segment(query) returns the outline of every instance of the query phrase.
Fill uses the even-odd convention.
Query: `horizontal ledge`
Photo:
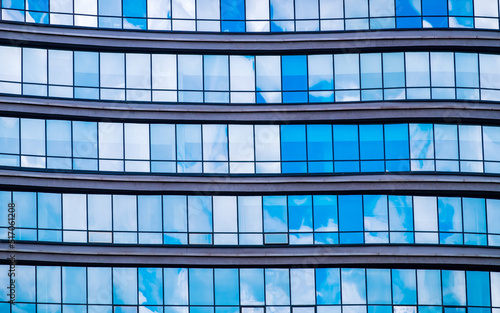
[[[15,250],[11,250],[8,243],[1,243],[0,248],[0,259],[7,260],[11,254],[15,254],[16,262],[22,264],[94,265],[129,266],[188,266],[200,267],[207,266],[213,267],[284,266],[316,267],[329,266],[360,266],[383,267],[395,266],[399,268],[403,267],[468,268],[474,267],[500,269],[500,249],[475,247],[409,246],[394,246],[390,245],[335,247],[231,247],[220,248],[216,247],[198,248],[151,247],[99,246],[64,245],[28,244],[16,243]]]
[[[500,104],[488,102],[446,101],[394,101],[312,104],[226,105],[196,104],[167,104],[110,102],[54,99],[27,97],[0,96],[0,112],[7,115],[43,118],[63,118],[99,121],[104,119],[108,121],[157,122],[163,121],[176,122],[228,123],[253,123],[314,122],[347,122],[351,121],[364,122],[384,121],[392,119],[409,121],[462,122],[500,122]]]
[[[360,49],[375,50],[379,49],[390,50],[400,47],[407,49],[429,49],[433,47],[449,48],[454,47],[463,50],[475,50],[496,51],[500,46],[500,31],[441,29],[354,31],[322,33],[263,34],[253,33],[246,34],[182,33],[162,33],[158,32],[71,28],[0,23],[0,41],[12,45],[30,45],[51,47],[78,46],[87,49],[130,51],[156,50],[161,51],[196,51],[221,53],[236,52],[268,53],[275,54],[285,50],[290,53],[301,51],[321,50],[326,51],[347,51]]]
[[[449,195],[492,197],[498,198],[500,194],[500,177],[469,175],[387,174],[331,176],[260,176],[244,177],[240,176],[226,177],[176,176],[114,174],[91,174],[0,170],[0,188],[12,190],[55,191],[60,192],[81,192],[149,194],[186,194],[209,195],[248,195],[330,193],[338,194],[369,193]]]

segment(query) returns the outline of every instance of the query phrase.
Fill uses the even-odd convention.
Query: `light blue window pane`
[[[358,125],[333,125],[334,145],[334,160],[359,160],[358,143]]]
[[[239,232],[262,232],[262,198],[258,196],[239,196],[238,199],[238,220]]]
[[[367,231],[388,231],[388,209],[387,196],[373,195],[363,195],[364,213],[364,229]]]
[[[21,119],[21,153],[24,154],[41,155],[45,155],[45,120],[33,119]]]
[[[441,279],[439,270],[417,270],[418,294],[418,303],[421,305],[441,305]]]
[[[430,85],[429,64],[429,52],[405,52],[406,74],[406,83],[407,87],[425,87]]]
[[[307,71],[306,56],[302,55],[300,56],[282,56],[283,82],[283,90],[307,90]]]
[[[422,0],[422,5],[423,15],[428,15],[435,16],[442,15],[446,16],[447,14],[447,0]]]
[[[318,305],[340,304],[340,272],[338,268],[316,268],[316,297]]]
[[[438,201],[439,223],[439,230],[447,232],[462,232],[462,215],[461,198],[438,197]]]
[[[75,65],[74,74],[75,86],[98,87],[99,85],[99,54],[95,52],[90,52],[74,51],[74,67]]]
[[[367,17],[368,15],[368,0],[356,0],[354,1],[344,1],[345,5],[345,17],[348,18],[352,18]]]
[[[62,267],[62,289],[63,303],[80,304],[85,304],[87,301],[87,269],[84,267]]]
[[[342,304],[366,304],[366,296],[365,273],[365,269],[357,269],[341,268],[342,292]]]
[[[335,78],[335,89],[360,89],[359,64],[359,54],[338,54],[334,56]]]
[[[456,79],[456,83],[457,87],[479,87],[478,60],[478,54],[472,53],[455,53]]]
[[[16,291],[18,290],[23,292],[16,292],[16,302],[35,302],[35,266],[24,266],[16,265],[15,278]]]
[[[161,268],[138,268],[139,278],[139,290],[140,304],[147,305],[163,305],[163,274]]]
[[[238,273],[238,269],[215,269],[215,305],[239,305],[239,290]]]
[[[287,201],[286,196],[264,196],[263,199],[264,225],[264,232],[288,232],[287,221]]]
[[[473,14],[473,1],[471,0],[449,0],[448,8],[449,10],[449,15],[452,16],[472,16]]]
[[[256,56],[256,67],[257,91],[277,91],[281,90],[281,64],[279,56]]]
[[[112,285],[111,276],[112,278],[111,268],[98,268],[88,267],[88,304],[112,304]]]
[[[137,268],[113,268],[113,304],[137,304]]]
[[[99,62],[100,66],[100,83],[101,87],[121,88],[125,88],[125,58],[123,53],[100,53],[100,58]]]
[[[332,130],[331,125],[307,125],[307,144],[308,160],[313,161],[332,160],[333,156],[332,145]]]
[[[187,232],[187,196],[163,196],[163,213],[164,219],[163,223],[164,227],[164,231],[174,231]]]
[[[36,228],[36,193],[32,192],[13,192],[13,201],[15,204],[16,212],[16,227]]]
[[[500,89],[500,55],[484,54],[479,54],[480,70],[480,78],[481,88],[489,88]]]
[[[433,124],[409,124],[410,140],[410,150],[412,159],[434,159],[434,151],[433,128]]]
[[[488,231],[489,233],[493,233],[500,234],[500,223],[497,222],[500,221],[500,200],[491,199],[487,199],[487,207],[488,227]]]
[[[227,125],[203,125],[203,157],[204,161],[228,161],[228,136]]]
[[[264,305],[264,269],[240,269],[240,301],[241,305]]]
[[[176,153],[175,140],[175,125],[159,124],[150,124],[151,140],[151,160],[175,160]]]
[[[483,126],[483,131],[484,153],[484,159],[490,161],[500,161],[500,127]]]
[[[88,195],[88,224],[89,230],[112,230],[111,195]]]
[[[402,87],[406,86],[405,85],[404,60],[404,53],[383,53],[383,70],[384,88]]]
[[[337,196],[328,196],[316,195],[313,196],[314,210],[314,222],[315,232],[338,231],[337,202]]]
[[[146,17],[146,0],[123,0],[123,16],[126,17]]]
[[[265,269],[266,295],[266,305],[290,305],[290,297],[289,274],[289,269]]]
[[[47,50],[43,49],[23,48],[23,82],[32,83],[47,84]]]
[[[361,69],[361,88],[382,88],[382,74],[381,53],[368,53],[360,55]]]
[[[271,19],[275,20],[292,19],[294,18],[294,11],[293,0],[272,0],[270,1],[271,9]]]
[[[71,121],[47,120],[47,155],[54,156],[71,157]]]
[[[394,304],[409,305],[415,305],[417,302],[417,294],[416,279],[415,270],[408,270],[402,269],[398,270],[394,269],[392,272],[392,279],[393,301]]]
[[[113,230],[118,231],[137,231],[137,211],[136,196],[126,195],[113,195]]]
[[[397,16],[417,16],[421,15],[421,5],[420,0],[396,0],[396,12]]]
[[[367,284],[368,304],[391,304],[391,274],[389,269],[367,269]]]
[[[203,90],[202,62],[202,55],[178,55],[178,88],[181,90]]]
[[[224,20],[244,20],[245,18],[244,0],[221,0],[221,19]]]
[[[100,0],[98,1],[99,7],[99,15],[110,16],[121,16],[122,14],[122,8],[121,1],[119,0]]]
[[[228,56],[204,55],[204,84],[205,90],[220,91],[225,91],[229,90],[229,76],[228,69],[229,65]]]
[[[290,275],[291,283],[290,281],[291,295],[291,305],[313,305],[316,303],[315,298],[316,291],[315,286],[315,280],[314,269],[290,269]]]
[[[458,159],[458,140],[457,125],[434,125],[436,158],[439,159]]]
[[[465,232],[482,233],[486,233],[485,199],[463,198],[464,229]]]
[[[385,134],[385,155],[387,159],[409,159],[408,134],[408,124],[394,124],[392,125],[384,125]]]
[[[164,301],[165,305],[188,305],[188,270],[185,268],[164,268]]]
[[[281,125],[281,133],[282,161],[295,161],[306,160],[306,142],[305,125]]]
[[[231,90],[240,91],[255,91],[255,56],[241,56],[231,55],[230,58],[230,69],[231,73],[230,78],[230,82]]]
[[[179,124],[177,127],[177,160],[185,160],[200,161],[202,160],[201,139],[201,125],[190,125]]]
[[[0,153],[19,153],[19,118],[0,117],[0,129],[2,130],[0,133]]]
[[[5,1],[6,0],[2,1],[2,7],[5,8],[17,9],[24,10],[25,1],[23,0],[17,0]]]
[[[453,271],[443,270],[442,273],[443,295],[443,305],[455,305],[466,306],[466,296],[465,271]]]
[[[443,87],[455,87],[454,57],[454,53],[450,52],[430,52],[431,60],[431,78],[432,86]]]
[[[86,158],[97,158],[97,123],[93,122],[87,122],[73,121],[73,157]]]
[[[312,216],[312,200],[311,196],[288,196],[289,222],[289,231],[298,232],[312,232],[313,223]]]
[[[383,130],[383,125],[359,125],[360,147],[360,155],[362,160],[380,160],[384,159],[384,153]]]
[[[363,231],[363,225],[362,202],[362,197],[359,195],[343,195],[338,197],[339,209],[339,215],[340,231]]]
[[[483,156],[482,149],[482,137],[481,126],[459,125],[459,131],[460,153],[460,160],[482,160]]]
[[[332,55],[308,55],[308,68],[309,86],[309,90],[333,90],[333,60]]]
[[[213,276],[213,269],[189,268],[189,297],[191,305],[214,305]]]
[[[61,217],[61,194],[42,193],[38,193],[38,228],[44,228],[61,229],[62,218]]]
[[[490,289],[489,272],[466,271],[467,291],[467,304],[470,306],[490,306]]]
[[[8,206],[11,202],[12,193],[10,192],[4,191],[0,191],[0,205],[2,205],[1,209],[0,210],[0,227],[7,227],[9,226],[8,217],[9,213],[16,213],[14,212],[9,212],[9,206]],[[2,300],[2,292],[6,290],[0,290],[0,300]]]
[[[139,231],[162,231],[162,201],[161,196],[138,196],[138,209],[139,227]]]
[[[54,303],[61,303],[61,267],[55,266],[37,266],[37,302]]]
[[[189,230],[193,232],[212,232],[212,198],[208,196],[188,196],[188,208]]]

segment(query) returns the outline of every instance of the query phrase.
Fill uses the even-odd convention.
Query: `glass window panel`
[[[483,126],[483,130],[484,152],[484,159],[491,161],[500,161],[500,127]]]
[[[381,53],[369,53],[360,55],[361,75],[361,88],[382,88],[382,74]]]
[[[123,88],[125,87],[125,78],[124,57],[124,53],[100,53],[100,84],[102,87]]]
[[[300,56],[282,56],[283,84],[283,90],[307,90],[307,63],[306,56],[302,55]]]
[[[193,0],[172,0],[172,17],[175,18],[194,19],[195,15],[195,1]]]
[[[342,286],[342,304],[365,304],[366,302],[365,269],[357,269],[341,268]]]
[[[239,228],[239,232],[262,232],[262,198],[258,196],[238,196],[238,208]]]
[[[474,53],[455,53],[456,80],[457,87],[479,87],[478,60],[478,54]]]
[[[308,67],[309,89],[312,90],[333,90],[333,60],[332,55],[307,55],[308,64],[307,69]]]
[[[263,199],[264,225],[264,232],[287,232],[288,228],[287,225],[287,201],[286,196],[264,196]]]
[[[200,160],[200,162],[202,158],[201,145],[201,125],[191,125],[177,124],[177,160]]]
[[[37,302],[54,303],[61,303],[61,268],[57,266],[37,266]]]
[[[384,88],[402,87],[406,86],[405,85],[404,60],[404,53],[383,53],[383,70]]]
[[[461,198],[438,197],[439,222],[439,231],[447,231],[462,232],[462,213]]]
[[[99,122],[99,158],[108,158],[123,159],[123,124],[119,123],[107,123]]]
[[[418,294],[418,303],[421,305],[441,305],[441,278],[439,270],[417,270]]]
[[[113,195],[113,231],[137,231],[137,202],[136,196],[126,195]]]
[[[109,231],[112,230],[112,224],[111,195],[88,195],[88,222],[89,230],[105,230]]]
[[[290,269],[291,289],[291,295],[292,305],[315,305],[315,278],[314,269]]]
[[[241,305],[264,305],[264,269],[249,269],[241,268],[240,271],[240,301]]]
[[[116,16],[121,17],[122,15],[122,8],[121,1],[119,0],[100,0],[99,3],[99,15],[112,16]]]
[[[127,88],[151,89],[151,60],[149,54],[137,54],[128,53],[126,56],[126,84]]]
[[[465,232],[482,233],[486,233],[486,222],[485,199],[463,198],[463,210],[464,230]]]
[[[214,232],[237,232],[237,208],[236,197],[232,196],[213,196]]]
[[[408,124],[394,124],[392,125],[384,125],[385,149],[385,155],[387,159],[409,159],[408,132]]]
[[[491,290],[492,306],[496,307],[500,307],[500,273],[498,272],[492,272],[490,273],[491,277]]]
[[[175,125],[171,124],[170,125],[164,124],[150,124],[151,140],[151,160],[175,160],[176,151],[175,142]]]
[[[275,161],[280,160],[280,149],[279,126],[277,125],[255,125],[255,145],[256,161]]]
[[[213,277],[213,269],[189,268],[189,297],[191,305],[214,305]]]
[[[41,155],[45,155],[45,120],[33,119],[21,119],[21,153],[24,154]]]
[[[312,232],[313,223],[312,216],[312,200],[311,196],[289,196],[288,199],[289,221],[289,232]]]
[[[387,196],[373,195],[363,195],[364,213],[364,229],[368,231],[388,231],[388,211]]]
[[[334,160],[359,160],[358,133],[358,125],[333,125],[334,145]]]
[[[281,64],[279,56],[256,56],[257,91],[277,91],[281,90]]]
[[[52,156],[62,156],[71,157],[71,121],[47,120],[47,155]]]
[[[294,10],[293,1],[289,0],[271,0],[271,18],[274,20],[293,19],[294,17]]]
[[[113,268],[113,304],[137,304],[137,268]]]
[[[73,51],[49,50],[49,84],[68,85],[73,85]]]
[[[340,304],[340,270],[337,268],[316,268],[316,297],[318,305],[329,304]]]
[[[332,160],[332,129],[330,125],[307,125],[307,145],[308,159],[309,161],[320,160]]]
[[[474,16],[493,17],[497,17],[498,15],[498,1],[494,0],[475,0],[474,3]]]
[[[178,86],[180,90],[202,90],[203,86],[202,79],[203,81],[202,70],[202,55],[178,55]]]
[[[204,57],[204,84],[205,90],[220,91],[224,91],[229,90],[228,65],[228,56],[206,55]]]
[[[465,271],[453,271],[443,270],[442,273],[443,295],[443,305],[453,305],[466,306],[466,296]]]
[[[38,193],[38,227],[42,228],[61,229],[62,218],[61,215],[61,194],[43,193]]]
[[[435,197],[420,197],[414,196],[414,214],[415,222],[414,220],[415,227],[415,231],[438,231],[437,218],[437,202]]]
[[[484,54],[479,54],[480,68],[480,73],[481,75],[480,80],[482,88],[491,88],[500,89],[500,55]]]
[[[165,305],[188,305],[188,270],[185,268],[164,268],[164,301]]]
[[[144,305],[163,305],[163,274],[161,268],[139,268],[138,270],[139,278],[138,276],[139,298],[139,304]]]
[[[412,159],[434,159],[433,124],[409,124],[410,138],[410,150]]]
[[[391,274],[389,269],[367,269],[367,295],[369,304],[391,304]]]
[[[354,1],[345,1],[345,17],[348,18],[352,18],[367,17],[368,15],[368,0],[358,0]]]
[[[227,125],[203,125],[203,159],[206,161],[228,161],[228,144]]]
[[[16,227],[36,228],[36,193],[32,192],[13,192],[13,203],[15,203],[16,215]]]
[[[289,270],[287,269],[265,269],[265,280],[266,284],[265,288],[266,294],[266,305],[289,305],[290,301]]]
[[[146,17],[146,0],[123,0],[123,16],[130,17]]]
[[[19,82],[21,81],[21,48],[15,47],[2,46],[0,49],[0,58],[2,61],[2,65],[0,68],[0,80]]]
[[[111,268],[101,267],[88,267],[88,304],[112,304],[112,278]]]
[[[99,54],[95,52],[90,52],[74,51],[74,78],[75,86],[98,87],[99,85]]]
[[[16,280],[15,285],[17,290],[22,290],[22,292],[16,293],[16,297],[15,301],[18,302],[35,302],[35,288],[36,284],[35,279],[35,266],[26,266],[16,265],[15,280]]]
[[[63,194],[63,229],[72,230],[87,230],[87,210],[86,195],[82,194]]]
[[[363,231],[363,225],[362,202],[362,197],[358,195],[343,195],[338,197],[339,209],[339,215],[340,231]]]
[[[341,18],[344,16],[343,1],[341,0],[320,0],[320,17],[321,19],[332,18]]]
[[[338,231],[337,202],[337,196],[326,196],[316,195],[313,196],[314,210],[314,226],[316,232],[327,231]]]
[[[231,90],[244,91],[255,91],[255,57],[251,56],[230,56],[230,68],[231,74],[230,78]]]
[[[97,123],[93,122],[87,122],[73,121],[73,157],[93,158],[97,158]]]
[[[335,69],[335,89],[360,89],[359,64],[359,54],[338,54],[334,55]]]
[[[458,159],[458,142],[457,125],[434,125],[435,138],[436,156],[437,159]]]
[[[132,159],[149,160],[149,124],[124,124],[125,132],[125,159]]]
[[[430,52],[431,60],[431,72],[432,86],[451,87],[455,87],[454,58],[454,53],[448,52]]]
[[[139,231],[151,231],[162,232],[162,201],[161,196],[138,196],[138,209],[139,227]]]
[[[412,197],[408,196],[389,196],[389,209],[390,231],[396,231],[413,230],[413,222],[412,201]]]
[[[187,231],[187,196],[163,196],[163,205],[164,231]]]
[[[168,55],[152,54],[152,77],[153,89],[177,89],[177,62],[176,55]]]
[[[15,154],[19,153],[19,118],[0,117],[0,129],[2,129],[2,132],[0,132],[0,152],[3,153],[15,153]]]
[[[32,83],[36,83],[47,84],[47,50],[45,49],[23,48],[23,82]]]
[[[219,0],[208,0],[206,1],[201,1],[197,2],[197,14],[196,18],[199,19],[213,19],[217,20],[220,19],[220,5]]]
[[[281,133],[282,149],[281,156],[283,161],[306,160],[306,142],[305,125],[281,125]]]
[[[477,126],[459,125],[459,131],[460,153],[460,160],[483,160],[482,145],[481,126]]]
[[[190,232],[212,232],[212,201],[211,197],[207,196],[188,196],[188,208],[189,228]]]
[[[384,159],[384,150],[383,129],[383,125],[359,125],[360,147],[360,155],[362,160],[380,160]]]
[[[229,125],[229,156],[231,161],[254,161],[254,142],[253,125]]]
[[[429,52],[405,52],[406,72],[406,82],[408,87],[425,87],[430,85],[429,64]]]
[[[85,304],[87,301],[87,269],[84,267],[62,267],[62,289],[63,303]]]
[[[371,0],[369,1],[370,7],[370,17],[380,17],[391,16],[395,16],[395,10],[394,3],[393,1],[377,0]]]
[[[215,279],[215,305],[239,305],[239,290],[238,273],[238,269],[215,269],[214,277]]]
[[[400,270],[392,269],[392,279],[393,301],[394,304],[398,304],[409,305],[417,303],[417,298],[416,296],[417,292],[417,288],[415,270],[411,270],[399,269]]]
[[[495,233],[500,234],[500,223],[497,222],[500,220],[500,200],[491,199],[487,199],[487,206],[488,228],[488,232],[491,233]]]
[[[466,275],[467,287],[467,302],[468,306],[490,306],[490,293],[489,272],[467,271]]]

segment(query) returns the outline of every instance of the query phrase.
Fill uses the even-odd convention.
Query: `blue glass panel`
[[[463,198],[463,208],[464,232],[485,233],[486,231],[485,199]]]
[[[307,90],[307,74],[306,55],[301,55],[299,56],[282,56],[282,71],[283,79],[282,77],[283,89],[284,91],[291,90]]]
[[[391,304],[391,274],[389,269],[367,269],[367,288],[368,304]]]
[[[360,154],[362,160],[373,160],[377,159],[381,160],[384,159],[383,133],[383,125],[359,125],[360,139]]]
[[[240,297],[241,305],[264,305],[264,269],[240,269]]]
[[[61,215],[61,195],[59,194],[38,193],[38,227],[42,228],[61,229],[62,220]]]
[[[306,144],[305,125],[281,125],[281,135],[282,161],[297,161],[306,160]]]
[[[452,16],[472,16],[473,14],[473,0],[448,0],[449,2],[449,15]]]
[[[245,15],[244,0],[221,0],[221,19],[224,20],[243,20],[245,19]]]
[[[467,291],[467,304],[470,306],[490,306],[490,289],[489,272],[466,271]]]
[[[407,270],[403,269],[399,270],[394,269],[392,272],[393,304],[411,305],[415,305],[417,303],[416,290],[417,290],[416,283],[416,279],[415,270]]]
[[[340,304],[340,272],[338,268],[316,268],[316,291],[317,304],[319,305]]]
[[[213,280],[213,269],[189,268],[189,297],[191,305],[214,305]]]
[[[221,31],[224,32],[245,32],[245,22],[231,21],[222,21],[221,24]]]
[[[72,303],[85,304],[87,301],[87,269],[83,267],[62,267],[62,287],[63,303]]]
[[[140,304],[147,305],[163,305],[163,272],[161,268],[138,268],[139,278],[139,292]]]
[[[123,0],[123,16],[126,17],[146,17],[146,0]]]
[[[312,200],[311,196],[288,196],[289,222],[289,232],[312,232],[313,227],[312,212]]]
[[[447,0],[422,0],[422,7],[423,15],[437,16],[442,15],[446,16],[447,14]]]
[[[326,196],[316,195],[313,196],[314,208],[314,227],[316,232],[323,231],[338,231],[337,203],[337,196]]]
[[[396,15],[399,16],[417,16],[421,15],[421,5],[420,0],[396,0]]]
[[[329,125],[307,125],[307,145],[308,159],[309,161],[322,160],[332,160],[333,156],[332,145],[332,127]]]
[[[94,52],[86,52],[74,51],[74,80],[75,86],[99,87],[99,54]]]
[[[137,268],[113,268],[113,304],[137,304]]]
[[[408,124],[395,124],[393,125],[384,125],[385,135],[385,153],[386,159],[409,159],[408,130]]]
[[[365,269],[355,269],[341,268],[342,288],[342,304],[366,304],[366,296],[365,273]]]
[[[449,231],[462,232],[462,215],[461,198],[438,197],[439,223],[439,231]]]
[[[286,196],[263,196],[264,222],[264,232],[288,232],[287,221],[287,201]]]
[[[465,279],[465,271],[451,271],[443,270],[442,273],[443,295],[443,305],[455,305],[466,306],[466,296],[465,292],[466,288]]]
[[[334,156],[335,160],[359,160],[358,143],[358,125],[333,125],[334,145]]]
[[[439,270],[417,270],[418,294],[418,303],[425,305],[441,305],[441,278]]]
[[[239,290],[238,273],[238,269],[215,269],[215,305],[239,305]]]
[[[289,273],[289,269],[265,269],[265,277],[266,305],[290,305],[290,296]]]
[[[25,1],[23,0],[2,0],[2,7],[5,8],[18,9],[22,10],[24,9]]]
[[[49,0],[27,0],[26,2],[27,8],[26,6],[26,10],[35,11],[40,11],[47,12],[49,8],[48,1]]]
[[[339,209],[339,217],[340,231],[363,231],[363,224],[362,201],[362,197],[359,195],[343,195],[338,197]]]
[[[188,270],[184,268],[163,268],[164,274],[164,303],[167,305],[188,305]]]

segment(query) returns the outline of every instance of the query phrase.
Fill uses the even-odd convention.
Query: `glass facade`
[[[402,52],[305,55],[216,55],[160,54],[78,51],[0,46],[0,93],[13,95],[100,100],[172,103],[218,103],[245,104],[318,103],[407,100],[467,100],[500,101],[500,55],[492,54],[457,52]]]
[[[137,30],[172,31],[205,32],[303,32],[392,29],[453,28],[499,29],[499,7],[498,0],[312,0],[157,0],[2,0],[2,21],[8,21],[82,27]]]
[[[7,241],[8,237],[7,203],[18,203],[16,240],[25,241],[103,244],[250,246],[274,245],[329,245],[372,244],[430,244],[455,245],[500,246],[500,199],[386,195],[300,195],[278,196],[213,196],[86,194],[20,192],[0,191],[2,206],[0,224],[0,239]]]
[[[500,127],[492,126],[437,124],[395,124],[349,125],[301,124],[293,125],[171,124],[153,124],[96,122],[0,117],[0,165],[6,167],[34,168],[52,170],[179,174],[311,174],[409,172],[450,172],[500,174]]]

